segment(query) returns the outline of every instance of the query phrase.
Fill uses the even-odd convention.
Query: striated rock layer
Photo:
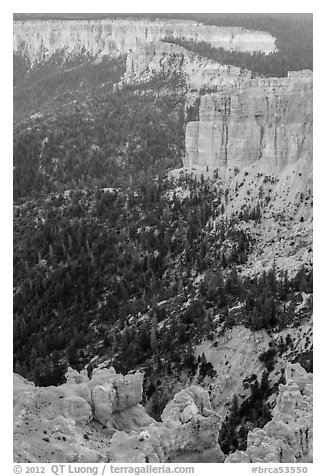
[[[83,21],[77,20],[58,20],[48,21],[38,20],[14,22],[14,51],[24,51],[33,63],[45,52],[53,52],[57,50],[66,49],[71,52],[84,48],[94,54],[126,53],[137,48],[141,44],[157,41],[167,36],[183,37],[197,41],[207,41],[217,48],[222,47],[228,50],[235,50],[251,52],[258,51],[269,53],[275,50],[275,40],[270,33],[259,31],[252,31],[237,27],[220,27],[184,20],[163,20],[131,19],[113,19]]]
[[[205,95],[201,97],[199,109],[199,121],[188,122],[186,132],[186,153],[184,161],[184,165],[188,167],[197,166],[212,169],[218,169],[222,176],[231,168],[232,172],[236,166],[239,169],[255,163],[266,172],[278,173],[288,165],[302,159],[312,161],[312,124],[313,120],[312,109],[312,73],[308,71],[297,74],[291,74],[286,78],[257,78],[241,82],[236,81],[228,87],[222,86],[217,92]]]
[[[273,418],[261,429],[257,428],[248,433],[247,441],[248,445],[246,451],[237,451],[226,458],[225,463],[265,462],[263,463],[273,462],[289,463],[296,462],[312,462],[313,426],[312,393],[313,389],[312,380],[312,374],[308,374],[299,364],[289,364],[285,370],[286,385],[281,384],[279,388],[279,394],[276,401],[276,405],[272,412]]]

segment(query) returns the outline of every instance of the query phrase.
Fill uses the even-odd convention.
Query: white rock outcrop
[[[90,380],[85,372],[78,373],[70,368],[66,375],[66,383],[57,387],[36,387],[32,384],[18,375],[14,375],[14,459],[19,462],[38,461],[46,462],[97,461],[105,461],[107,456],[108,434],[122,428],[129,431],[136,430],[153,422],[140,403],[142,399],[143,374],[137,373],[124,376],[117,374],[112,367],[108,369],[95,370]]]
[[[176,395],[164,410],[162,417],[163,422],[159,423],[149,416],[141,404],[143,376],[140,372],[124,376],[120,375],[112,368],[95,370],[90,380],[84,372],[79,373],[71,369],[66,373],[67,383],[56,387],[38,388],[18,375],[14,375],[14,461],[19,462],[96,462],[108,460],[118,462],[163,462],[176,455],[188,452],[200,452],[209,449],[218,457],[222,457],[217,441],[220,417],[212,410],[207,391],[199,387],[192,386]]]
[[[144,463],[153,462],[182,461],[182,454],[189,462],[189,455],[208,455],[210,461],[223,462],[225,457],[219,448],[218,439],[222,417],[213,410],[207,390],[194,385],[176,394],[172,401],[167,404],[162,414],[162,422],[158,422],[149,416],[141,404],[143,375],[139,373],[123,376],[111,369],[96,370],[90,380],[85,373],[79,374],[71,370],[67,373],[67,383],[56,387],[37,387],[18,375],[14,375],[14,462],[98,462],[102,461]],[[312,462],[312,374],[308,374],[297,364],[289,364],[286,369],[286,385],[280,385],[272,420],[261,429],[257,428],[248,433],[248,446],[246,451],[237,451],[226,458],[225,462]]]

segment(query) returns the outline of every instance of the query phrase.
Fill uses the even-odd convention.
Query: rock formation
[[[168,404],[162,415],[162,424],[149,417],[141,403],[143,375],[139,373],[124,376],[116,374],[113,368],[95,370],[90,380],[84,372],[79,373],[71,369],[66,374],[67,383],[56,387],[39,388],[18,375],[14,375],[14,460],[18,462],[97,462],[110,460],[117,462],[162,462],[175,455],[179,455],[185,452],[200,452],[210,448],[216,455],[215,460],[222,457],[217,441],[220,418],[212,410],[207,391],[198,387],[194,386],[177,394],[172,402]]]
[[[162,414],[162,423],[155,422],[146,427],[146,431],[139,434],[134,432],[127,434],[123,432],[118,432],[113,436],[110,446],[110,459],[115,462],[136,462],[140,463],[151,462],[164,462],[184,453],[200,453],[210,448],[215,454],[215,461],[222,461],[223,457],[217,441],[220,424],[220,417],[212,410],[207,391],[197,386],[192,386],[175,395],[174,399],[167,405]]]
[[[224,456],[219,447],[218,436],[222,417],[213,410],[207,391],[194,385],[176,394],[162,412],[162,423],[150,418],[141,404],[143,375],[139,373],[124,376],[116,374],[114,368],[96,370],[90,380],[85,374],[70,370],[67,374],[67,383],[56,387],[39,388],[18,375],[14,375],[14,461],[19,462],[99,462],[103,461],[140,463],[153,462],[182,461],[182,454],[187,462],[190,455],[208,454],[211,461],[223,462]],[[246,451],[237,451],[226,458],[225,462],[310,462],[312,458],[312,374],[308,374],[297,364],[289,364],[285,372],[286,384],[280,386],[273,413],[273,419],[261,429],[255,429],[248,434],[248,447]]]
[[[313,432],[312,420],[313,416],[312,411],[312,374],[308,374],[299,364],[288,364],[285,372],[286,384],[280,384],[279,390],[279,394],[276,400],[276,405],[272,412],[273,418],[261,429],[257,428],[248,433],[247,441],[248,445],[246,451],[237,451],[226,458],[225,463],[261,462],[265,463],[270,462],[292,463],[293,462],[312,462],[312,444],[313,440],[312,436]]]
[[[114,368],[94,371],[94,375],[89,380],[86,374],[70,370],[66,375],[67,382],[57,387],[38,388],[18,375],[14,375],[14,460],[21,462],[38,462],[106,461],[107,453],[108,434],[116,429],[136,429],[153,421],[140,404],[142,397],[143,374],[139,373],[124,376],[116,374]]]
[[[197,41],[207,41],[217,48],[222,47],[228,50],[235,50],[252,52],[257,51],[269,53],[275,50],[275,40],[270,33],[259,31],[252,31],[237,27],[218,27],[185,20],[113,19],[83,21],[75,20],[61,20],[46,21],[42,20],[14,21],[14,51],[24,51],[32,63],[47,54],[51,54],[57,50],[66,50],[66,52],[78,52],[84,49],[96,55],[101,54],[126,53],[130,50],[134,50],[142,44],[157,41],[167,36],[183,37]]]

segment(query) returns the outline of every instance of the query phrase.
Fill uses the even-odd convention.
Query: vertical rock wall
[[[266,166],[268,170],[278,172],[287,165],[298,160],[305,154],[312,155],[312,72],[301,72],[297,74],[291,74],[286,78],[252,79],[230,88],[224,88],[215,93],[205,95],[201,97],[198,122],[191,122],[187,124],[186,133],[186,153],[184,165],[189,167],[194,166],[207,167],[222,170],[236,167],[241,168],[258,161]]]

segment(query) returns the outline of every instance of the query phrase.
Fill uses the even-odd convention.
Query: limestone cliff
[[[248,445],[246,451],[238,451],[228,456],[225,462],[230,463],[261,462],[266,463],[270,462],[274,463],[279,462],[283,463],[302,462],[312,462],[312,435],[313,431],[312,420],[313,416],[312,409],[312,374],[308,374],[301,368],[299,364],[289,364],[285,370],[286,385],[281,384],[279,390],[279,394],[276,401],[276,405],[272,412],[273,416],[272,420],[265,425],[261,430],[257,428],[248,433],[247,441]]]
[[[64,49],[68,52],[79,51],[83,48],[95,55],[100,54],[125,53],[136,48],[142,44],[157,41],[167,36],[183,37],[197,41],[207,41],[217,48],[222,47],[228,50],[235,50],[251,52],[258,51],[269,53],[275,50],[275,40],[272,35],[266,32],[246,30],[238,27],[223,27],[211,26],[187,20],[174,20],[124,19],[83,21],[77,20],[61,20],[45,21],[41,20],[21,21],[14,22],[14,51],[24,51],[32,62],[36,61],[42,55]]]
[[[288,78],[257,78],[240,83],[238,82],[232,87],[222,87],[218,92],[201,96],[199,111],[199,121],[188,123],[186,131],[186,153],[184,165],[189,167],[196,166],[218,169],[223,175],[228,169],[236,167],[240,169],[254,163],[266,172],[278,173],[289,164],[299,161],[303,158],[311,161],[312,149],[312,72],[306,72],[300,75],[289,74]]]

